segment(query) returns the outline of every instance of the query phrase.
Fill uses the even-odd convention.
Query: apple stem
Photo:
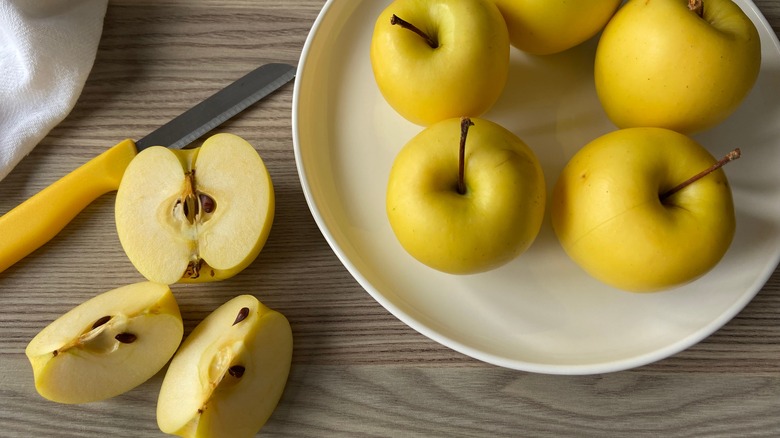
[[[736,148],[710,167],[688,179],[662,194],[660,198],[662,202],[670,196],[714,171],[722,167],[729,162],[733,161],[741,157],[741,149]]]
[[[475,124],[467,117],[463,117],[461,120],[461,132],[459,154],[459,162],[458,181],[457,190],[459,194],[464,195],[466,192],[465,177],[465,152],[466,140],[470,126]]]
[[[689,10],[690,10],[695,13],[700,17],[703,17],[704,13],[704,1],[702,0],[689,0],[688,3]]]
[[[412,31],[423,38],[427,43],[430,47],[434,49],[438,47],[438,41],[418,28],[412,24],[404,20],[393,14],[390,21],[390,25],[398,25],[405,29],[411,30]]]

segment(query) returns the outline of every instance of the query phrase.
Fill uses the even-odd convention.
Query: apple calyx
[[[695,175],[663,193],[660,197],[662,203],[670,196],[702,178],[705,176],[722,167],[729,162],[733,161],[741,157],[741,149],[736,148],[730,152],[710,167]]]
[[[426,42],[432,49],[436,49],[439,45],[437,40],[433,37],[427,34],[412,24],[404,20],[393,14],[390,21],[390,25],[398,25],[401,27],[412,31],[423,38]]]
[[[461,195],[465,195],[467,190],[465,183],[465,153],[466,141],[469,129],[469,127],[474,125],[470,118],[464,116],[461,120],[461,133],[459,151],[459,166],[458,173],[457,192]]]
[[[704,1],[702,0],[689,0],[688,3],[688,9],[695,13],[700,17],[703,17],[704,13]]]

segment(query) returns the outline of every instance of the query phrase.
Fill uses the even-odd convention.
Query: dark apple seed
[[[208,214],[213,212],[215,209],[215,203],[214,199],[209,196],[205,194],[201,193],[199,196],[201,207],[203,212]]]
[[[228,373],[232,376],[236,378],[241,378],[243,375],[245,371],[245,367],[240,365],[234,365],[228,369]]]
[[[103,325],[108,322],[111,318],[111,316],[104,316],[100,318],[93,324],[92,329],[94,329]]]
[[[249,312],[249,308],[245,307],[241,308],[233,324],[234,325],[235,325],[242,321],[248,316]]]
[[[116,340],[122,343],[129,344],[133,342],[137,339],[137,336],[131,333],[125,332],[124,333],[120,333],[115,336]]]

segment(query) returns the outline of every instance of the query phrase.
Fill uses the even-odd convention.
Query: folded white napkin
[[[4,178],[19,161],[32,150],[51,129],[64,119],[71,110],[81,92],[94,61],[102,30],[108,0],[0,0],[0,181]]]

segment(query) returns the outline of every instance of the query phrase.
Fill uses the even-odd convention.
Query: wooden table
[[[780,270],[776,271],[754,300],[730,323],[702,342],[677,355],[637,369],[595,376],[548,376],[503,369],[474,360],[435,343],[400,322],[372,299],[342,266],[321,235],[305,203],[294,162],[291,127],[292,84],[219,128],[247,138],[257,146],[274,180],[278,204],[276,218],[268,243],[256,262],[230,281],[203,285],[174,285],[188,333],[208,312],[238,293],[250,293],[290,318],[295,338],[293,366],[283,399],[262,433],[267,436],[313,437],[336,436],[780,436]],[[74,109],[0,185],[0,214],[5,212],[124,137],[139,138],[259,64],[276,61],[296,63],[309,30],[324,2],[320,0],[218,1],[156,1],[112,0],[108,7],[102,39],[92,73]],[[113,224],[114,193],[100,197],[48,244],[0,275],[0,436],[28,437],[93,436],[161,436],[155,422],[155,405],[162,374],[126,394],[104,402],[74,406],[51,403],[36,394],[24,349],[31,338],[53,319],[99,292],[143,280],[122,252]],[[780,0],[756,1],[776,31],[780,30]]]

